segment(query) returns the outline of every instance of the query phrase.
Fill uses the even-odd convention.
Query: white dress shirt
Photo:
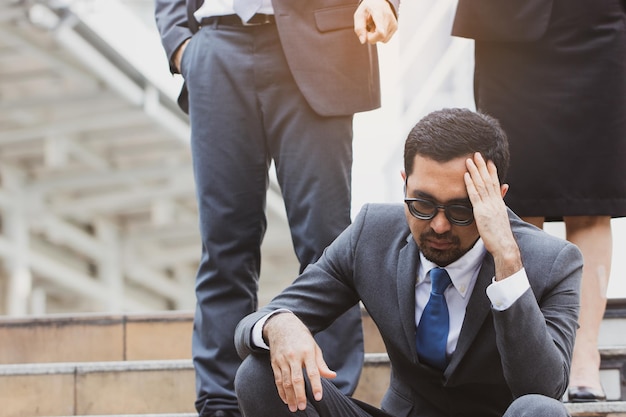
[[[445,267],[451,279],[452,283],[444,293],[450,317],[450,326],[446,350],[449,356],[455,350],[465,316],[466,309],[480,270],[486,251],[483,241],[479,238],[475,245],[461,258]],[[486,291],[494,309],[502,311],[510,307],[530,286],[524,268],[506,279],[496,282],[494,276]],[[420,253],[420,265],[415,290],[416,303],[415,310],[415,318],[416,328],[419,323],[422,313],[430,297],[431,283],[429,274],[430,270],[439,266],[428,260]]]
[[[465,316],[467,306],[475,284],[486,252],[483,241],[479,238],[475,245],[461,258],[445,267],[451,279],[452,283],[444,293],[450,317],[450,327],[446,349],[448,356],[454,352]],[[492,282],[487,288],[486,292],[495,310],[502,311],[508,309],[530,286],[525,270],[523,267],[521,270],[501,281],[495,281],[495,277],[492,277]],[[415,287],[415,326],[417,327],[423,311],[430,297],[431,283],[429,275],[430,270],[439,266],[427,260],[420,251],[420,265]],[[280,312],[290,312],[285,309],[279,309],[265,316],[255,323],[252,332],[252,342],[256,347],[269,349],[262,337],[262,327],[271,316]],[[407,239],[414,239],[411,235]]]
[[[205,17],[231,15],[236,14],[233,5],[233,0],[206,0],[203,4],[194,14],[195,19],[199,22]],[[269,14],[275,14],[270,0],[263,0],[262,6],[256,13]]]

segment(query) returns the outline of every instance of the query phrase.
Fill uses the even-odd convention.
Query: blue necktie
[[[435,268],[430,271],[430,275],[432,286],[429,300],[424,310],[417,328],[417,333],[416,340],[417,350],[420,361],[442,370],[446,367],[447,363],[446,352],[447,339],[449,331],[449,317],[447,304],[443,294],[445,290],[451,283],[450,277],[445,269],[441,268]]]

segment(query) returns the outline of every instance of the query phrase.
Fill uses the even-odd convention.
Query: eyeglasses
[[[445,205],[437,204],[430,200],[419,198],[405,198],[404,200],[408,207],[410,214],[414,217],[421,220],[430,220],[435,217],[440,209],[444,210],[445,216],[451,224],[459,226],[467,226],[473,223],[474,219],[473,212],[473,207],[461,204],[453,204]]]

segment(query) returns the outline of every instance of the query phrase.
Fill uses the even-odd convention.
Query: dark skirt
[[[478,109],[498,119],[509,137],[511,153],[511,168],[505,181],[511,186],[505,201],[519,216],[542,216],[549,220],[557,220],[565,216],[593,215],[626,216],[626,0],[555,0],[547,32],[536,42],[476,42],[475,96]]]

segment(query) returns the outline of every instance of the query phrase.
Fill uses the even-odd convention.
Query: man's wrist
[[[289,313],[292,314],[290,310],[285,309],[281,309],[276,311],[270,316],[267,319],[263,324],[261,329],[261,333],[263,340],[268,347],[270,346],[268,334],[268,324],[275,322],[275,318],[285,313]]]
[[[503,251],[499,256],[494,256],[495,274],[496,281],[499,281],[513,275],[518,272],[523,268],[523,265],[519,249],[516,244],[512,249]]]
[[[264,334],[264,330],[266,322],[271,318],[277,314],[291,311],[287,309],[278,309],[264,316],[255,323],[252,329],[252,345],[259,348],[269,349],[269,345],[266,341],[266,338]]]

